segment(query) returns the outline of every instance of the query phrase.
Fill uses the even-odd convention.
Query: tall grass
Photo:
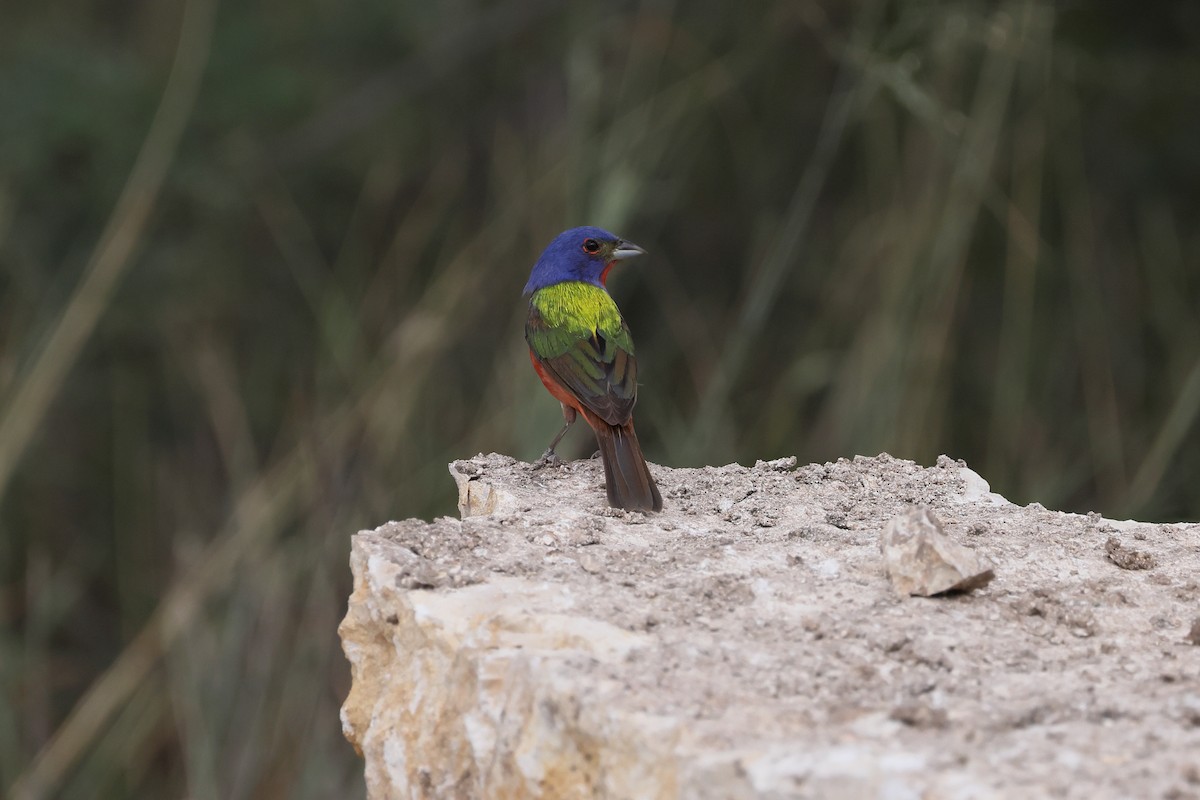
[[[929,463],[941,451],[966,459],[1012,500],[1152,519],[1199,518],[1200,280],[1196,219],[1198,74],[1186,3],[1138,19],[1038,0],[999,3],[779,3],[751,12],[727,5],[620,4],[568,9],[549,3],[260,6],[181,0],[111,9],[82,2],[6,6],[0,32],[0,794],[6,797],[330,797],[362,794],[360,763],[341,737],[337,713],[348,679],[334,631],[349,589],[348,535],[391,518],[454,512],[446,461],[482,450],[536,457],[558,426],[556,407],[528,370],[519,290],[540,247],[566,225],[600,223],[642,244],[652,255],[614,275],[611,285],[634,331],[642,364],[638,430],[652,460],[683,466],[795,454],[805,461],[884,451]],[[566,446],[587,454],[587,436],[574,432]]]

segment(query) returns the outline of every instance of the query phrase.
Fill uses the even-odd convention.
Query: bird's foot
[[[537,470],[546,467],[556,468],[562,466],[564,462],[560,458],[552,449],[548,449],[533,465],[533,469]]]

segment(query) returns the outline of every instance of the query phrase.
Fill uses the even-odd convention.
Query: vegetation
[[[362,795],[360,762],[342,738],[336,712],[349,683],[335,631],[348,591],[348,535],[392,518],[455,513],[445,462],[483,450],[536,458],[560,424],[557,409],[527,365],[520,290],[541,246],[570,224],[599,224],[638,242],[652,254],[614,273],[611,286],[633,329],[640,356],[639,434],[650,460],[680,466],[795,455],[807,462],[885,451],[929,464],[942,451],[964,459],[1014,501],[1159,520],[1199,519],[1200,417],[1200,193],[1200,19],[1194,3],[1130,10],[1116,4],[1010,0],[724,3],[381,2],[224,3],[208,0],[37,3],[14,0],[0,11],[0,790],[5,797],[349,797]],[[580,429],[562,451],[585,456],[592,446]]]

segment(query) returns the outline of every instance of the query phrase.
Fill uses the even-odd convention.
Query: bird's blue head
[[[615,262],[646,253],[643,249],[600,228],[586,226],[569,229],[558,235],[545,249],[533,268],[529,280],[524,289],[524,294],[528,295],[542,288],[566,281],[581,281],[604,288],[609,269]]]

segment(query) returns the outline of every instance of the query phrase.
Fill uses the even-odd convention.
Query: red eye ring
[[[583,252],[593,255],[599,252],[601,245],[595,238],[589,238],[584,240],[582,247]]]

